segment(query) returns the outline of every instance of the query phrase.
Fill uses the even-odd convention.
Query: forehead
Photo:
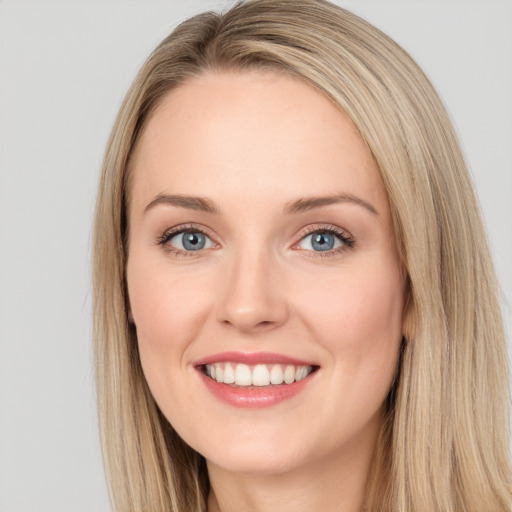
[[[269,72],[217,72],[195,78],[168,93],[147,123],[132,159],[132,200],[146,201],[163,192],[209,196],[215,192],[222,196],[231,193],[249,202],[271,192],[277,200],[293,199],[297,196],[346,192],[365,196],[366,200],[381,203],[386,200],[380,174],[366,145],[351,120],[325,96],[306,83],[297,79]]]

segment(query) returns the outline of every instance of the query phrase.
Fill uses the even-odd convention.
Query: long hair
[[[250,0],[237,4],[224,14],[204,13],[179,25],[150,55],[127,94],[114,125],[104,159],[96,209],[93,257],[95,348],[100,426],[105,465],[115,512],[205,511],[208,483],[204,459],[182,441],[157,408],[142,374],[135,331],[128,319],[129,307],[125,281],[127,253],[127,213],[131,180],[130,157],[147,122],[164,97],[177,86],[208,71],[267,69],[298,78],[317,89],[350,117],[375,158],[387,191],[398,249],[407,282],[406,334],[397,374],[387,402],[387,414],[367,486],[365,510],[403,512],[502,512],[511,510],[511,475],[508,440],[509,398],[507,356],[494,271],[479,210],[461,151],[446,111],[431,84],[410,56],[385,34],[353,14],[322,0]]]

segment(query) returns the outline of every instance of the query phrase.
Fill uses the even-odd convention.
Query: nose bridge
[[[281,279],[277,259],[267,245],[255,243],[254,239],[239,244],[232,252],[227,262],[223,290],[219,297],[219,305],[218,316],[220,321],[233,326],[243,331],[248,331],[274,328],[284,322],[287,316],[286,298],[280,285]]]

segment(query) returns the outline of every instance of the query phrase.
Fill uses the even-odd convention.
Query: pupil
[[[185,249],[190,250],[198,250],[203,248],[205,244],[205,236],[200,233],[187,233],[183,235],[183,245]]]
[[[332,234],[328,233],[318,233],[312,236],[312,246],[315,250],[320,251],[326,251],[332,249],[334,245],[334,238]]]

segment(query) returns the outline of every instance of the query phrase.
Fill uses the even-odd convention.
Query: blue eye
[[[211,248],[213,246],[213,242],[208,236],[201,232],[195,231],[185,231],[174,235],[168,239],[167,243],[177,249],[183,251],[196,251],[207,248]]]
[[[353,247],[353,241],[347,235],[327,230],[319,230],[310,233],[302,238],[298,245],[302,249],[317,252],[325,252],[332,251],[336,252],[337,249],[342,249],[345,247]]]
[[[336,241],[336,239],[332,233],[315,233],[311,235],[311,244],[314,250],[319,251],[325,251],[333,249]]]

